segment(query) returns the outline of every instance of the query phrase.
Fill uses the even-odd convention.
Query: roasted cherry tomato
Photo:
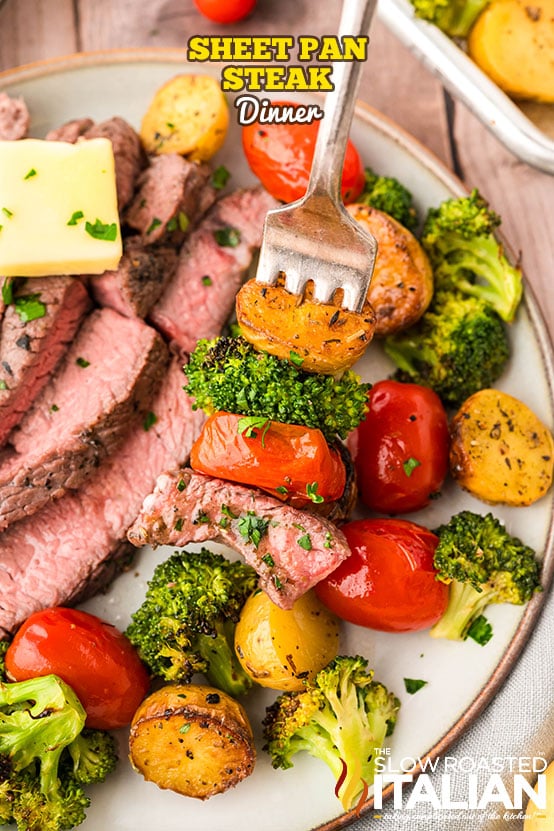
[[[195,5],[202,14],[209,19],[215,22],[224,24],[233,23],[243,19],[253,11],[257,3],[257,0],[194,0]]]
[[[191,451],[190,464],[195,471],[267,490],[283,499],[299,498],[305,502],[334,501],[342,496],[347,481],[344,464],[337,450],[329,446],[320,430],[255,418],[241,416],[220,411],[210,416]]]
[[[448,587],[437,579],[432,557],[439,540],[431,531],[408,520],[385,518],[357,520],[341,527],[353,552],[335,571],[316,586],[316,593],[325,605],[338,616],[352,623],[378,630],[400,632],[429,628],[444,614],[448,600]]]
[[[261,124],[256,122],[244,127],[242,133],[243,147],[249,166],[265,187],[274,197],[287,203],[301,198],[306,192],[319,124],[319,120],[308,124],[298,124],[282,123]],[[354,145],[350,139],[347,145],[342,180],[342,195],[344,203],[355,202],[364,188],[365,178],[363,164]],[[283,102],[273,102],[277,104],[298,107],[299,103]]]
[[[118,629],[95,616],[82,611],[61,607],[55,607],[32,614],[18,630],[6,653],[5,662],[8,676],[16,682],[53,673],[57,675],[73,689],[87,712],[86,727],[102,729],[115,729],[129,724],[138,706],[147,693],[149,686],[149,676],[130,641]]]
[[[370,407],[366,417],[351,438],[349,444],[355,463],[361,499],[373,511],[389,514],[405,513],[423,508],[440,489],[448,471],[449,435],[447,417],[439,397],[430,389],[414,384],[404,384],[389,379],[375,383],[369,394]]]

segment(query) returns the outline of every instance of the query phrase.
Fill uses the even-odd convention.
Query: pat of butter
[[[33,277],[66,274],[97,274],[117,268],[122,251],[117,202],[113,149],[109,139],[98,138],[72,143],[27,139],[15,141],[0,141],[0,275],[17,276]]]

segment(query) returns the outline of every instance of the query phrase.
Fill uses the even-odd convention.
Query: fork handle
[[[341,180],[347,141],[354,112],[356,97],[360,81],[362,62],[357,60],[334,62],[333,67],[334,90],[327,93],[324,108],[324,116],[320,123],[314,154],[306,197],[318,192],[326,193],[335,202],[341,202]],[[362,36],[367,34],[377,0],[343,0],[343,4],[338,36]]]

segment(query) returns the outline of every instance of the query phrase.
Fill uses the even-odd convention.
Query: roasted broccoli
[[[373,681],[373,672],[367,670],[367,660],[359,656],[353,657],[339,656],[307,683],[305,690],[284,693],[268,708],[263,722],[266,744],[263,748],[269,752],[273,767],[286,769],[292,767],[291,757],[303,750],[325,762],[331,770],[337,782],[337,795],[346,811],[352,807],[373,783],[376,759],[388,736],[394,732],[400,701],[381,684]]]
[[[412,194],[396,179],[391,177],[379,176],[369,168],[365,168],[365,184],[364,189],[357,201],[375,208],[388,214],[410,230],[414,229],[417,225],[418,220],[416,211],[414,207]]]
[[[501,220],[489,207],[476,189],[470,196],[446,200],[437,208],[430,209],[424,224],[421,242],[430,259],[434,275],[436,289],[463,293],[477,297],[492,307],[502,319],[508,322],[512,322],[522,295],[522,278],[520,270],[509,263],[500,244],[492,234]]]
[[[410,329],[387,338],[384,343],[385,351],[398,367],[395,377],[400,381],[416,383],[432,388],[441,398],[446,405],[457,407],[470,395],[481,389],[490,387],[500,376],[507,362],[510,353],[508,340],[504,325],[494,310],[489,307],[480,299],[446,291],[440,291],[435,294],[431,306],[416,325]]]
[[[533,550],[517,538],[510,535],[502,524],[490,513],[484,516],[468,511],[464,511],[451,518],[449,522],[436,530],[439,540],[434,557],[434,563],[438,573],[438,578],[450,586],[449,602],[445,614],[431,629],[431,636],[464,641],[470,628],[490,603],[507,603],[522,605],[529,601],[535,592],[540,591],[540,567]]]
[[[117,760],[115,743],[110,735],[95,730],[83,731],[86,713],[71,688],[54,674],[21,682],[9,683],[0,682],[0,823],[17,823],[18,831],[58,831],[75,827],[84,821],[90,801],[83,789],[82,784],[102,781],[115,767]]]
[[[178,552],[156,567],[146,593],[145,603],[132,615],[132,622],[125,632],[152,673],[168,681],[188,682],[194,673],[203,672],[212,684],[233,696],[244,693],[251,687],[252,681],[242,668],[234,651],[234,630],[246,598],[257,588],[257,574],[251,567],[241,562],[232,562],[219,554],[203,549],[198,552],[186,551]]]
[[[491,0],[410,0],[415,9],[416,16],[433,23],[451,37],[465,38],[478,17]]]
[[[304,372],[295,363],[295,355],[291,354],[291,361],[283,360],[264,352],[259,352],[244,338],[223,337],[212,341],[200,340],[184,370],[189,382],[185,389],[195,400],[194,407],[203,409],[209,413],[222,410],[237,414],[262,417],[285,423],[297,424],[320,429],[330,442],[338,436],[344,438],[363,420],[367,407],[368,384],[361,383],[359,377],[352,371],[347,371],[338,379],[331,376]]]

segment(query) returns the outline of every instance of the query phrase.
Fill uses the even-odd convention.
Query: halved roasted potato
[[[350,214],[376,238],[378,246],[375,267],[367,299],[376,311],[376,336],[387,336],[406,328],[416,323],[426,310],[431,300],[433,292],[433,279],[432,270],[426,254],[418,241],[411,232],[390,216],[370,206],[361,204],[353,204],[346,207]]]

